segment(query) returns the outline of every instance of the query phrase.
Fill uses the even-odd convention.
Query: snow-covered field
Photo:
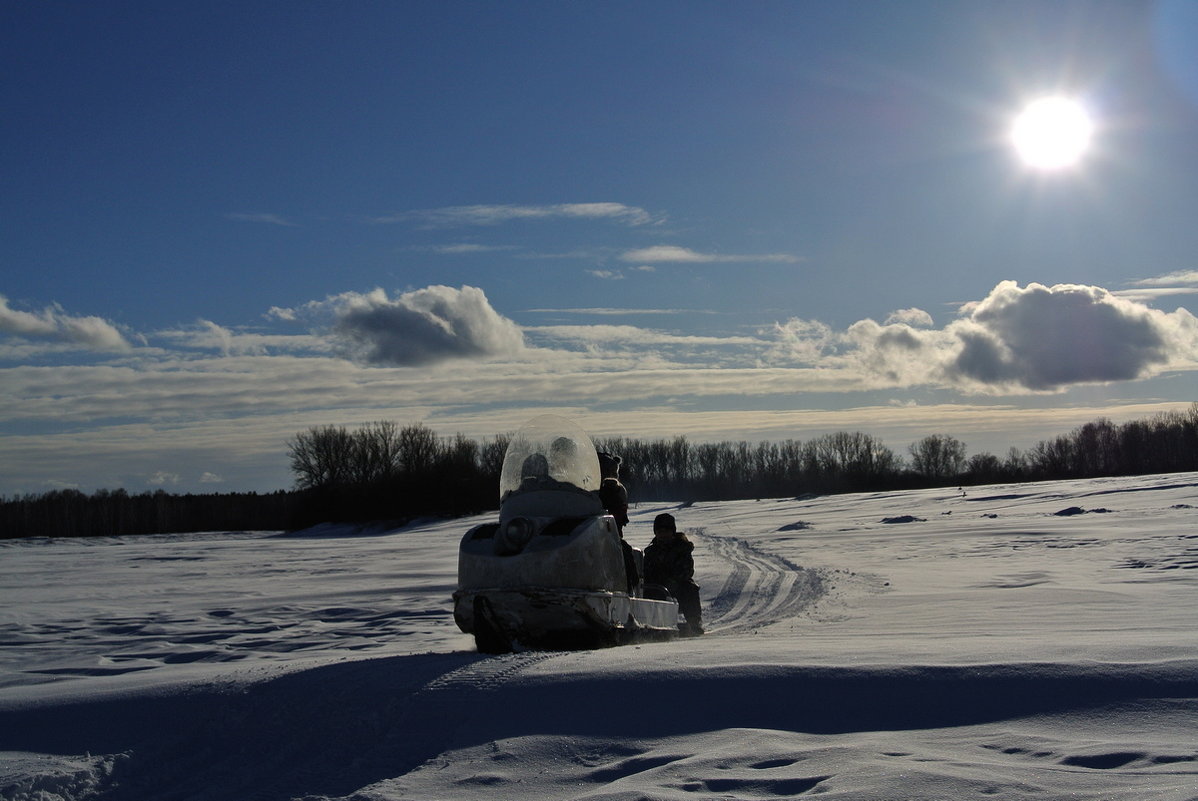
[[[295,535],[247,534],[2,542],[0,548],[0,797],[6,799],[612,799],[764,799],[816,795],[831,799],[1198,799],[1198,473],[1149,477],[695,505],[643,504],[634,508],[628,539],[647,544],[654,514],[669,508],[692,534],[710,634],[702,638],[597,651],[479,656],[451,618],[458,538],[475,520],[431,522],[393,531],[313,530]]]

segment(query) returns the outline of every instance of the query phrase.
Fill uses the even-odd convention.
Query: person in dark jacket
[[[627,582],[628,595],[636,594],[641,582],[632,548],[623,538],[623,531],[628,522],[628,496],[626,488],[620,481],[618,475],[621,457],[604,452],[598,452],[602,482],[599,491],[599,497],[605,509],[615,520],[621,539],[621,546]]]
[[[600,464],[601,482],[599,493],[600,499],[608,513],[613,516],[622,533],[624,527],[629,523],[628,512],[628,491],[619,479],[619,466],[621,462],[621,457],[603,452],[598,452]]]
[[[654,538],[644,551],[644,578],[645,582],[665,586],[677,601],[686,621],[681,631],[688,635],[698,635],[703,633],[699,588],[694,580],[693,543],[684,533],[678,531],[674,517],[668,513],[658,514],[654,521]]]

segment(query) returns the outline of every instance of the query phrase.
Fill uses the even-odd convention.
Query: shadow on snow
[[[1198,671],[1192,661],[1147,665],[1031,664],[854,668],[764,665],[694,668],[681,673],[648,667],[629,676],[603,673],[521,674],[522,669],[555,656],[538,652],[489,658],[473,653],[429,654],[339,663],[288,674],[255,684],[145,692],[139,695],[38,705],[4,711],[0,750],[66,754],[126,754],[116,765],[103,800],[241,797],[267,800],[305,795],[345,795],[375,782],[400,776],[445,751],[526,735],[565,735],[619,740],[664,737],[732,728],[750,728],[823,734],[950,727],[1166,699],[1198,697]]]

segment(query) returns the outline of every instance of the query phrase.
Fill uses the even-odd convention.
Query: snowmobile
[[[503,653],[515,650],[602,647],[649,639],[667,639],[678,634],[678,606],[675,600],[643,598],[643,584],[629,579],[620,531],[614,518],[606,512],[598,494],[601,482],[599,458],[590,437],[573,422],[555,415],[541,415],[526,423],[509,442],[501,471],[499,521],[475,526],[465,533],[459,547],[458,588],[453,596],[455,621],[462,631],[473,634],[480,653]],[[631,550],[639,575],[644,556],[638,549]]]

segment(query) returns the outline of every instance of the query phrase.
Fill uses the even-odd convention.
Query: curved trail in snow
[[[462,728],[478,718],[480,711],[503,700],[505,693],[518,686],[520,673],[549,660],[567,657],[577,652],[549,651],[531,651],[484,657],[460,664],[416,689],[405,701],[379,750],[386,753],[407,755],[404,773],[449,747]],[[702,542],[707,557],[729,568],[720,589],[703,603],[709,632],[719,634],[747,632],[800,614],[825,596],[827,585],[821,571],[804,568],[776,555],[770,554],[737,537],[709,534],[699,528],[691,533]]]
[[[816,570],[806,569],[783,558],[763,551],[741,538],[709,534],[699,527],[690,533],[702,540],[712,557],[730,566],[730,571],[716,595],[704,603],[706,627],[712,633],[731,633],[747,631],[799,614],[822,598],[827,592],[823,574]]]

